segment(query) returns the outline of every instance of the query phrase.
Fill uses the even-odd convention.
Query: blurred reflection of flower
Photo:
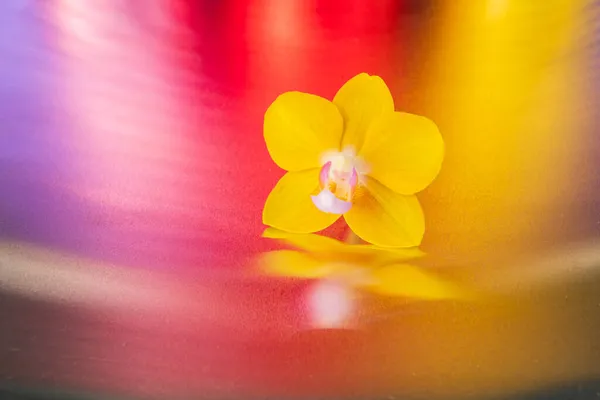
[[[420,245],[424,232],[424,215],[415,194],[429,185],[439,172],[444,154],[444,144],[436,125],[427,118],[395,111],[391,93],[381,78],[361,73],[344,84],[331,102],[318,96],[299,92],[288,92],[279,96],[266,111],[264,123],[264,137],[271,157],[278,166],[287,171],[269,195],[263,211],[263,221],[266,225],[285,231],[296,233],[313,233],[328,227],[342,215],[354,233],[367,242],[386,247],[412,247]]]
[[[417,248],[392,249],[382,248],[367,244],[349,244],[330,238],[313,234],[292,234],[269,227],[263,235],[268,238],[279,240],[294,249],[276,250],[264,253],[260,257],[260,265],[262,272],[270,276],[315,280],[306,300],[313,324],[319,327],[335,327],[344,326],[354,315],[356,307],[355,297],[359,293],[367,293],[423,301],[461,298],[463,294],[457,287],[424,268],[416,266],[412,262],[425,255]]]

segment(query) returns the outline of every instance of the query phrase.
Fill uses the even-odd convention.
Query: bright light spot
[[[341,283],[333,281],[317,281],[311,288],[307,295],[307,305],[312,325],[317,328],[328,329],[349,327],[355,310],[354,291],[349,287]]]

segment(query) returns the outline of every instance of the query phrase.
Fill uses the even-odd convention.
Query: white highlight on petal
[[[357,171],[359,178],[363,175],[370,173],[370,168],[363,158],[357,155],[355,149],[351,146],[347,146],[342,151],[330,150],[323,153],[320,158],[321,165],[325,165],[327,162],[331,162],[334,169],[350,172],[353,167]]]
[[[349,211],[352,205],[351,202],[344,201],[338,198],[329,190],[325,188],[317,195],[310,196],[315,206],[320,210],[326,213],[337,214],[343,214]]]
[[[354,293],[351,287],[341,282],[325,280],[318,281],[313,285],[308,293],[307,300],[308,309],[311,323],[314,327],[324,329],[348,327],[352,322],[356,305],[354,299]]]

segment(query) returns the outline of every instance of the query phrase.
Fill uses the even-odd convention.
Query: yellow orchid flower
[[[315,234],[293,234],[269,228],[263,236],[280,240],[298,250],[276,250],[261,254],[260,264],[262,271],[268,275],[295,278],[334,281],[353,289],[358,289],[382,295],[424,300],[436,300],[462,297],[462,292],[452,285],[422,268],[409,264],[410,261],[421,257],[425,254],[416,248],[406,249],[385,249],[367,245],[352,245]]]
[[[269,106],[264,119],[264,135],[268,151],[276,164],[287,172],[280,180],[267,198],[263,212],[263,224],[282,230],[295,233],[310,233],[323,230],[343,215],[350,228],[364,241],[383,247],[412,247],[420,245],[425,229],[423,213],[415,194],[429,185],[440,171],[444,153],[443,140],[435,124],[427,118],[395,111],[391,92],[380,77],[361,73],[346,82],[331,101],[315,95],[295,91],[282,94]]]

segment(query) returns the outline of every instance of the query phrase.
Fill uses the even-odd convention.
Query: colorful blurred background
[[[144,398],[155,399],[253,398],[512,399],[530,398],[593,399],[600,393],[600,122],[600,1],[591,0],[151,0],[6,0],[0,3],[0,398],[26,398]],[[282,91],[299,90],[331,98],[345,81],[362,71],[380,76],[389,84],[398,109],[426,116],[437,122],[446,144],[446,159],[439,178],[420,196],[428,223],[422,249],[432,256],[428,265],[456,282],[485,290],[488,295],[476,301],[405,302],[372,297],[356,311],[359,322],[351,329],[316,329],[306,304],[310,283],[262,277],[252,271],[252,257],[274,246],[260,237],[263,201],[282,173],[269,158],[262,135],[262,118],[267,107]]]

